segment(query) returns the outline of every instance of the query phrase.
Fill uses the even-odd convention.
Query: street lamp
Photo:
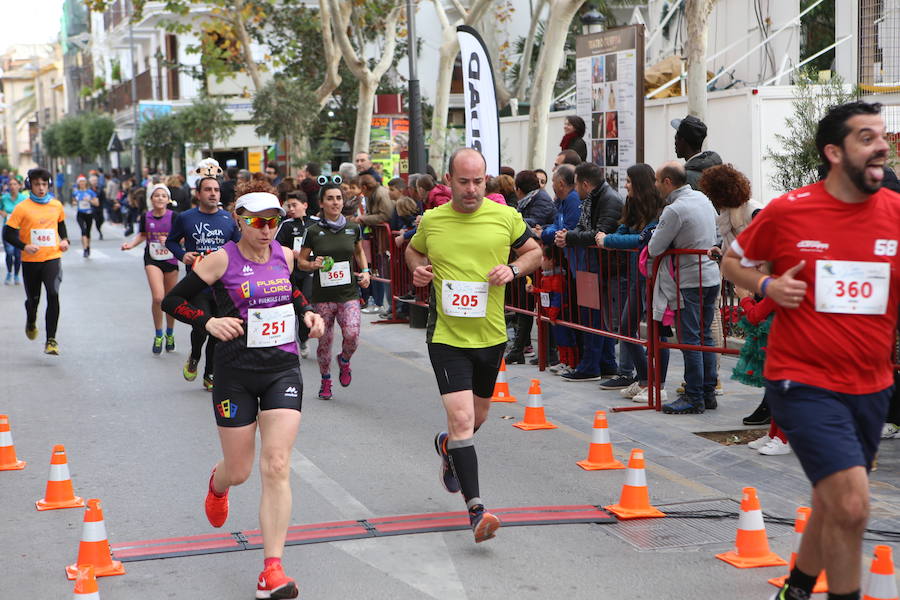
[[[583,26],[583,30],[584,34],[589,34],[602,32],[607,20],[608,19],[593,6],[579,18]]]
[[[409,71],[409,142],[408,146],[409,162],[408,173],[425,173],[424,127],[421,106],[421,99],[417,69],[417,53],[415,29],[415,11],[412,0],[407,0],[408,45]]]

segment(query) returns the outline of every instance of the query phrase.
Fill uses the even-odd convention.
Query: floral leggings
[[[360,306],[358,299],[342,303],[328,302],[314,304],[314,309],[322,318],[324,322],[324,333],[318,341],[317,358],[321,375],[329,375],[332,358],[332,346],[334,334],[334,324],[336,319],[341,329],[342,337],[342,357],[349,361],[357,348],[359,339],[361,317]]]

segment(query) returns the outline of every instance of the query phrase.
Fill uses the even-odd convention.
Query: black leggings
[[[93,222],[93,212],[77,212],[76,219],[81,231],[81,236],[86,237],[90,240],[91,234],[91,229]]]
[[[59,298],[59,290],[62,279],[61,259],[57,258],[42,262],[23,262],[22,271],[26,296],[25,305],[28,323],[33,325],[36,321],[38,305],[40,301],[42,284],[46,289],[48,303],[45,316],[47,338],[55,338],[60,311]]]
[[[93,217],[94,223],[98,232],[102,236],[101,226],[102,226],[105,220],[104,215],[104,211],[103,206],[93,208]]]
[[[190,356],[196,360],[200,359],[204,341],[208,340],[206,344],[206,355],[204,372],[204,376],[213,374],[214,370],[213,366],[217,339],[208,333],[205,329],[194,327],[191,331],[190,337],[191,341],[191,351]],[[214,315],[215,313],[212,292],[205,292],[197,295],[190,301],[196,306],[200,308],[207,314]]]

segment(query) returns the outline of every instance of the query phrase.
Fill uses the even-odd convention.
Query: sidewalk
[[[531,365],[509,365],[507,378],[512,392],[523,406],[531,378],[540,379],[547,419],[579,432],[587,449],[595,410],[606,410],[616,457],[625,463],[632,446],[647,450],[648,470],[654,469],[696,491],[698,497],[740,499],[742,487],[757,487],[766,514],[793,519],[798,506],[809,505],[811,488],[794,454],[779,456],[762,455],[743,444],[724,445],[696,434],[702,432],[722,432],[768,428],[742,426],[742,418],[754,410],[762,396],[762,390],[731,381],[730,375],[737,357],[722,355],[720,376],[725,392],[718,400],[718,408],[700,415],[668,415],[651,410],[612,412],[613,407],[635,406],[617,392],[598,389],[598,382],[569,382]],[[900,440],[884,440],[880,448],[877,470],[871,474],[872,513],[869,528],[900,531]],[[410,328],[406,325],[371,325],[372,318],[365,318],[363,338],[374,340],[391,354],[405,358],[431,370],[424,348],[424,330]],[[682,381],[683,365],[680,351],[672,351],[667,388],[670,399],[675,397],[675,388]],[[694,499],[686,497],[670,498],[651,491],[653,502],[660,503]],[[494,404],[492,414],[508,412],[504,404]],[[865,547],[868,554],[877,542],[867,541]],[[422,349],[418,352],[409,352],[409,348]]]

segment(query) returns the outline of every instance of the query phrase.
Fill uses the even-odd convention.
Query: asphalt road
[[[111,543],[213,534],[202,510],[209,470],[220,455],[209,394],[180,376],[189,345],[187,327],[176,325],[176,353],[153,356],[148,290],[139,251],[121,252],[122,228],[106,224],[106,242],[95,241],[91,259],[82,259],[78,241],[64,259],[58,358],[42,354],[42,342],[24,338],[23,288],[0,286],[0,413],[9,414],[18,457],[29,462],[24,471],[0,472],[0,598],[69,598],[73,590],[62,569],[76,559],[82,526],[82,509],[36,512],[34,501],[43,496],[52,445],[65,444],[76,495],[101,499]],[[731,548],[737,520],[699,521],[670,518],[629,523],[501,527],[496,539],[476,546],[468,530],[289,546],[284,553],[285,570],[299,581],[302,598],[415,599],[622,599],[766,598],[775,590],[765,579],[786,573],[786,567],[738,570],[713,557]],[[293,525],[463,510],[463,501],[440,488],[432,440],[444,418],[426,356],[423,332],[403,325],[372,325],[366,316],[360,349],[352,361],[354,382],[328,402],[316,399],[318,372],[312,359],[301,362],[306,384],[301,431],[292,456]],[[594,411],[626,404],[612,392],[600,392],[594,384],[570,384],[525,365],[510,368],[510,385],[520,403],[494,405],[489,422],[475,437],[480,461],[482,495],[490,507],[609,504],[619,499],[623,471],[585,472],[574,464],[586,456]],[[760,392],[729,382],[719,410],[700,416],[674,417],[650,412],[610,413],[610,429],[617,456],[623,461],[632,447],[646,448],[651,500],[672,510],[737,506],[743,485],[755,485],[767,513],[792,518],[797,505],[808,502],[809,489],[793,456],[762,457],[743,446],[723,446],[693,433],[739,429],[740,417],[752,411]],[[252,598],[262,562],[261,550],[126,563],[127,575],[99,579],[102,599]],[[900,443],[885,442],[874,485],[874,523],[900,531],[897,457]],[[247,483],[231,491],[231,513],[224,532],[256,529],[260,482],[255,472]],[[542,379],[547,417],[561,428],[526,433],[510,426],[523,415],[529,378]],[[787,559],[792,546],[788,527],[769,526],[772,548]],[[679,378],[676,356],[670,381]]]

